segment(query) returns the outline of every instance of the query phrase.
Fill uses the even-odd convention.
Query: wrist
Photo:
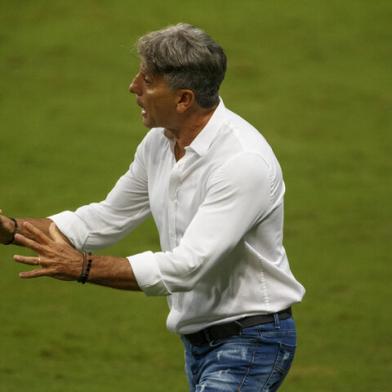
[[[8,245],[14,243],[15,238],[15,234],[16,234],[18,229],[18,225],[16,219],[14,218],[8,218],[9,220],[8,225],[9,223],[8,227],[10,235],[9,239],[8,239],[3,243],[6,245]]]
[[[80,283],[85,284],[88,280],[92,262],[92,256],[91,252],[83,252],[83,256],[82,267],[80,275],[78,279],[76,280]]]

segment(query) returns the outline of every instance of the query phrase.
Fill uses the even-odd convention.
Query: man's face
[[[129,87],[129,91],[136,95],[137,104],[141,107],[142,120],[145,126],[149,128],[158,127],[163,127],[171,130],[175,125],[177,98],[176,93],[168,85],[163,76],[159,75],[153,75],[147,72],[145,68],[142,66]]]

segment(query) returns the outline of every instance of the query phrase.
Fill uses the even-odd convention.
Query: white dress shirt
[[[94,250],[114,243],[133,229],[151,213],[158,228],[162,252],[148,251],[128,257],[140,288],[148,295],[167,295],[170,311],[167,321],[168,328],[179,333],[192,333],[213,324],[234,320],[245,316],[275,312],[286,308],[302,299],[305,290],[292,274],[283,244],[283,198],[285,189],[280,166],[271,148],[261,134],[242,118],[227,109],[221,101],[208,123],[188,147],[183,158],[175,162],[173,141],[166,137],[162,128],[152,128],[138,147],[133,162],[127,172],[122,176],[104,201],[84,206],[74,212],[66,211],[50,217],[78,249]]]

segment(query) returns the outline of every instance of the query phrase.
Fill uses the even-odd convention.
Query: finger
[[[17,233],[16,235],[15,233],[15,240],[20,244],[23,246],[33,250],[37,252],[42,254],[44,249],[43,245],[33,240],[26,237],[21,234]]]
[[[28,279],[40,277],[45,276],[50,276],[55,272],[50,269],[33,269],[35,270],[21,272],[19,273],[19,277],[23,279]]]
[[[14,255],[13,257],[15,261],[21,263],[31,265],[39,265],[40,263],[40,258],[38,257],[34,257],[18,255]]]
[[[29,233],[33,234],[34,238],[38,241],[37,242],[44,244],[48,244],[52,242],[51,238],[49,237],[42,231],[30,223],[28,222],[24,222],[23,226]]]
[[[64,239],[62,234],[57,227],[55,223],[51,223],[51,224],[49,227],[49,233],[52,239],[57,243],[67,244],[67,243]]]

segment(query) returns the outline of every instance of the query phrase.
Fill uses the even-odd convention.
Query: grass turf
[[[392,218],[391,197],[391,37],[392,5],[387,1],[251,1],[153,1],[147,2],[90,0],[79,2],[18,1],[3,0],[0,5],[0,176],[0,207],[14,216],[41,216],[103,198],[131,161],[135,147],[145,133],[135,102],[126,89],[138,66],[131,44],[144,32],[183,20],[201,26],[222,44],[229,56],[229,70],[221,92],[226,104],[258,127],[271,143],[283,166],[287,188],[285,243],[295,275],[308,288],[304,302],[295,308],[299,332],[298,356],[282,391],[388,391],[391,370],[389,293],[391,266],[388,245]],[[165,331],[166,304],[163,298],[147,298],[138,294],[48,280],[20,281],[16,273],[24,268],[9,262],[16,249],[1,247],[0,252],[0,331],[0,391],[103,391],[126,390],[149,391],[186,391],[182,349],[177,337]],[[128,238],[102,253],[124,255],[159,247],[154,225],[150,220]]]

